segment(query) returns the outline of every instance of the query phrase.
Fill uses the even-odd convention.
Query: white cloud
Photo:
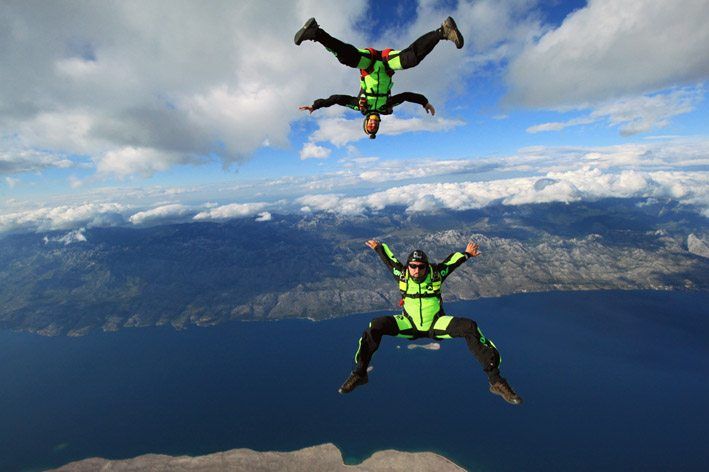
[[[111,226],[117,224],[123,224],[125,220],[123,216],[130,208],[120,203],[86,203],[74,206],[63,205],[56,207],[46,207],[0,215],[0,232],[19,230],[29,230],[42,231],[70,229],[82,226]]]
[[[57,239],[57,241],[66,245],[79,242],[86,242],[87,240],[85,233],[85,228],[80,228],[77,230],[72,231]]]
[[[481,208],[494,203],[514,205],[555,202],[569,202],[607,198],[671,198],[689,204],[698,205],[703,209],[709,208],[709,177],[704,173],[680,172],[649,172],[624,171],[619,173],[604,172],[599,169],[587,167],[579,171],[551,172],[541,177],[530,177],[478,182],[419,184],[396,187],[361,197],[350,197],[339,195],[310,195],[299,198],[296,203],[308,205],[311,209],[351,215],[374,211],[393,206],[405,206],[408,212],[431,212],[438,209],[463,210]]]
[[[622,99],[613,103],[606,104],[596,109],[593,113],[592,117],[607,117],[611,124],[620,127],[621,134],[625,136],[650,131],[654,128],[666,127],[672,117],[692,111],[695,105],[703,99],[703,88],[678,90],[667,94]]]
[[[327,148],[317,145],[311,142],[307,142],[303,147],[300,152],[300,159],[303,160],[311,158],[315,158],[320,159],[327,158],[331,154],[331,150]]]
[[[69,168],[75,165],[71,160],[61,155],[56,155],[42,151],[23,149],[14,145],[6,149],[0,149],[0,174],[14,174],[28,172],[35,172],[50,168]]]
[[[125,177],[134,174],[140,174],[146,177],[150,176],[156,172],[167,170],[168,168],[177,163],[190,161],[179,154],[168,153],[149,148],[138,148],[129,146],[110,151],[96,159],[96,167],[99,174],[111,174],[120,177]]]
[[[260,222],[271,221],[272,219],[272,214],[269,212],[261,212],[255,220],[256,221]]]
[[[703,137],[691,138],[664,137],[626,145],[581,147],[532,147],[520,149],[514,156],[478,159],[386,161],[373,158],[348,158],[346,170],[315,176],[284,177],[277,180],[214,184],[184,188],[150,188],[96,189],[76,203],[73,195],[58,196],[41,208],[25,208],[13,199],[0,200],[0,204],[7,213],[0,215],[0,231],[42,231],[83,227],[170,223],[178,221],[205,221],[248,217],[267,222],[271,212],[304,212],[328,211],[344,214],[363,214],[393,206],[406,208],[410,212],[430,212],[440,209],[463,210],[499,203],[516,204],[560,201],[565,202],[612,197],[667,198],[698,206],[704,215],[709,215],[709,174],[705,169],[709,168],[709,140]],[[268,197],[268,202],[222,204],[206,203],[197,205],[179,202],[247,201],[258,197],[259,190]],[[392,187],[405,179],[415,183]],[[360,195],[364,188],[372,189],[368,195]],[[351,196],[354,190],[360,196]]]
[[[588,5],[566,18],[560,27],[543,35],[538,41],[532,43],[510,63],[506,79],[510,88],[508,99],[511,104],[545,108],[575,107],[598,103],[613,98],[638,95],[705,80],[709,77],[709,32],[709,11],[706,0],[590,0]]]
[[[238,218],[252,216],[260,212],[269,205],[267,203],[259,202],[254,203],[236,203],[220,206],[199,213],[192,218],[197,221],[216,220],[222,220],[234,218]]]
[[[655,128],[661,128],[669,125],[669,119],[680,114],[691,112],[696,104],[703,99],[703,87],[691,89],[687,88],[650,96],[631,97],[607,102],[598,106],[594,111],[587,116],[573,119],[565,122],[552,122],[528,127],[527,132],[534,133],[549,131],[558,131],[568,127],[594,123],[603,120],[607,120],[611,126],[619,126],[621,134],[626,136],[644,132],[648,132]]]
[[[86,229],[84,228],[79,228],[79,229],[71,231],[62,236],[58,237],[54,237],[44,236],[43,241],[46,245],[50,243],[60,243],[66,246],[67,245],[80,242],[86,242],[87,240],[85,233]]]
[[[187,206],[180,204],[167,204],[148,210],[136,213],[129,217],[130,224],[138,225],[151,224],[157,222],[164,222],[171,219],[180,218],[192,213],[192,210]]]
[[[9,177],[5,177],[5,181],[8,187],[13,188],[21,181],[18,179]]]

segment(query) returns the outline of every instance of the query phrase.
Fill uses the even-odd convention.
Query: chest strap
[[[441,298],[441,292],[442,278],[439,272],[433,270],[432,266],[430,264],[428,268],[431,275],[431,283],[432,291],[425,293],[408,293],[408,285],[409,275],[408,270],[404,270],[399,277],[399,288],[402,298],[402,302],[406,298],[416,299],[431,298]]]

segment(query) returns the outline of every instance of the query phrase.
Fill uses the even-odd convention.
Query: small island
[[[438,350],[442,349],[440,343],[436,342],[430,342],[432,343],[424,344],[410,344],[406,347],[409,349],[417,349],[434,350]]]
[[[430,452],[405,452],[393,450],[378,451],[358,465],[345,465],[341,452],[334,444],[329,443],[289,452],[257,451],[249,449],[236,449],[195,457],[148,454],[129,459],[119,460],[109,460],[101,458],[92,458],[70,463],[54,470],[63,472],[114,471],[133,471],[137,470],[166,471],[198,471],[203,472],[228,470],[233,471],[279,471],[286,470],[294,472],[381,471],[421,472],[433,470],[440,472],[460,472],[465,470],[444,457]]]

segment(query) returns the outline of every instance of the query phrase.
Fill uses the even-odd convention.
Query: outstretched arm
[[[368,240],[365,244],[376,252],[391,271],[397,279],[405,269],[404,265],[397,259],[386,244],[375,240]]]
[[[358,100],[356,97],[345,95],[333,95],[324,99],[316,99],[312,105],[308,105],[300,106],[299,109],[302,110],[312,112],[318,109],[335,105],[358,108]]]
[[[436,264],[435,269],[439,271],[443,280],[451,273],[470,258],[479,256],[479,247],[475,242],[469,241],[464,252],[455,252],[448,256],[443,262]]]
[[[428,114],[435,115],[435,108],[429,103],[427,99],[424,95],[412,92],[405,92],[391,96],[389,102],[390,106],[394,107],[406,101],[419,104],[425,108]]]

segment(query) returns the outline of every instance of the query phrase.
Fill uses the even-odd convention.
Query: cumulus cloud
[[[331,150],[327,148],[317,145],[311,142],[307,142],[303,147],[300,152],[300,156],[301,160],[312,158],[322,159],[327,157],[331,154]]]
[[[341,195],[310,195],[299,198],[296,202],[312,209],[351,215],[380,210],[393,206],[404,206],[408,212],[432,212],[439,209],[462,210],[481,208],[494,203],[510,205],[556,202],[570,202],[608,198],[650,197],[655,198],[670,198],[705,208],[709,207],[709,178],[704,174],[685,172],[645,172],[627,171],[613,173],[587,167],[581,170],[564,172],[551,172],[542,177],[532,177],[476,182],[406,185],[359,197],[349,197]]]
[[[65,205],[54,207],[48,207],[29,210],[0,215],[0,232],[19,230],[29,230],[44,231],[70,229],[82,226],[111,226],[117,224],[122,224],[126,221],[123,215],[131,208],[119,203],[86,203],[74,206]]]
[[[57,242],[65,245],[65,246],[73,243],[86,242],[87,238],[85,234],[86,228],[79,228],[79,229],[71,231],[64,235],[60,237],[55,237],[51,238],[46,235],[43,240],[45,244],[49,244],[51,242]]]
[[[158,222],[165,222],[165,221],[183,217],[193,212],[189,207],[181,204],[167,204],[148,210],[136,213],[129,217],[130,224],[141,225]]]
[[[538,41],[534,41],[510,63],[507,74],[509,89],[508,102],[519,105],[544,108],[577,107],[581,105],[600,103],[612,98],[640,95],[679,85],[695,83],[709,78],[709,30],[705,25],[709,23],[709,10],[705,0],[590,0],[587,6],[567,17],[561,26],[543,35]]]
[[[194,220],[198,221],[217,220],[222,220],[252,216],[264,210],[269,204],[261,202],[257,202],[255,203],[236,203],[220,206],[201,212],[194,216]]]
[[[186,163],[193,159],[180,154],[162,152],[156,149],[148,148],[139,148],[128,146],[113,150],[96,157],[96,167],[99,174],[112,174],[122,178],[134,174],[138,174],[148,177],[157,172],[166,170],[174,164],[182,163]]]
[[[256,221],[260,222],[271,221],[272,219],[272,214],[269,212],[261,212],[255,220]]]

